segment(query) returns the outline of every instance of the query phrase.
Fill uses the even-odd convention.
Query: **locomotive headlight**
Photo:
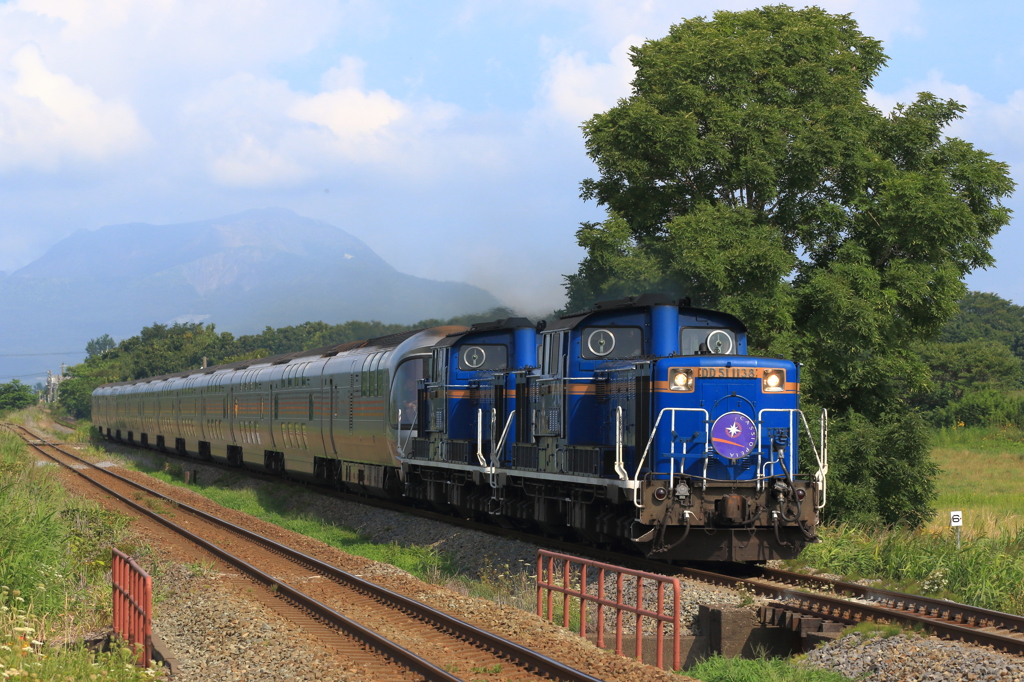
[[[672,368],[669,372],[669,387],[671,391],[688,392],[694,391],[694,383],[693,370],[688,368]]]
[[[799,501],[803,501],[805,499],[806,495],[806,491],[802,488],[798,488],[795,492],[796,492],[796,496]]]
[[[785,386],[785,371],[780,369],[770,369],[764,371],[762,386],[763,392],[780,392],[784,390]]]

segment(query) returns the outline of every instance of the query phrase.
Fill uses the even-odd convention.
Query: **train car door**
[[[539,403],[537,419],[534,424],[536,436],[559,437],[563,435],[564,413],[564,361],[563,346],[564,332],[552,332],[544,335],[542,377],[537,382],[539,390]]]

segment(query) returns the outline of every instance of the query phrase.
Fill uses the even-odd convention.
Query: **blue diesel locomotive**
[[[659,559],[759,561],[795,556],[814,536],[819,510],[824,506],[827,449],[824,414],[817,444],[799,407],[799,366],[790,361],[746,355],[746,327],[732,315],[690,307],[658,294],[605,302],[547,325],[516,317],[466,328],[438,327],[348,344],[98,387],[93,395],[93,421],[108,437],[337,486],[365,494],[403,498],[441,510],[608,547],[630,548]],[[810,478],[799,473],[798,441],[801,429],[817,460],[817,473]]]

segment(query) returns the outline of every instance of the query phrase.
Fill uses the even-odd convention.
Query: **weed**
[[[685,672],[687,676],[707,682],[846,682],[850,679],[838,673],[795,663],[786,659],[768,658],[763,655],[753,659],[727,658],[717,654],[700,662]]]
[[[498,674],[502,671],[503,667],[501,664],[496,664],[492,666],[475,666],[469,669],[472,674]]]
[[[845,636],[851,634],[858,634],[865,638],[879,637],[886,639],[903,634],[906,630],[901,625],[894,623],[884,624],[866,620],[846,628],[842,631],[841,636]]]
[[[197,560],[188,565],[189,570],[195,577],[206,577],[213,573],[216,567],[214,562],[209,560]]]
[[[444,665],[444,670],[450,673],[454,674],[460,672],[460,668],[456,665],[452,664]]]

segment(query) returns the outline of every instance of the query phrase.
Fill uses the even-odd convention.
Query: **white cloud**
[[[27,45],[11,55],[0,77],[0,168],[26,167],[41,170],[57,170],[63,161],[103,162],[130,154],[145,147],[149,137],[130,106],[123,102],[102,99],[90,89],[75,82],[66,75],[52,72],[45,63],[38,47]]]
[[[963,118],[952,123],[947,130],[947,135],[960,137],[993,154],[997,160],[1018,164],[1024,162],[1024,91],[1018,90],[1010,94],[1005,102],[996,102],[988,99],[968,86],[947,81],[941,72],[932,70],[923,80],[909,84],[895,92],[869,91],[869,101],[884,112],[890,112],[897,103],[909,104],[916,100],[918,93],[927,92],[944,99],[953,99],[967,107]]]
[[[286,186],[325,174],[370,167],[387,168],[390,174],[414,174],[435,168],[440,157],[451,156],[449,124],[460,113],[457,107],[428,100],[402,101],[381,90],[368,90],[362,86],[362,61],[348,57],[322,75],[320,92],[304,93],[294,89],[282,80],[242,73],[211,84],[204,93],[182,107],[182,128],[190,132],[200,149],[211,178],[219,184],[250,187]]]
[[[541,90],[542,106],[567,121],[577,125],[591,116],[614,105],[619,98],[628,96],[635,71],[629,61],[629,47],[667,35],[671,25],[693,17],[704,16],[710,20],[717,10],[738,11],[750,9],[750,2],[736,0],[687,2],[684,8],[676,1],[592,0],[581,2],[574,0],[555,2],[585,12],[589,19],[588,32],[611,46],[605,59],[592,61],[585,52],[558,49],[549,58],[549,64]],[[827,0],[818,4],[831,13],[852,13],[865,34],[884,39],[898,32],[918,34],[922,31],[916,20],[920,10],[917,0],[894,2],[887,0]]]
[[[291,185],[306,179],[311,175],[310,170],[267,148],[262,143],[251,136],[244,136],[234,148],[211,160],[209,164],[209,174],[219,184],[230,186],[249,187],[262,187],[270,185]]]
[[[409,109],[402,103],[394,99],[382,90],[366,92],[354,87],[346,87],[342,89],[324,92],[298,101],[287,112],[295,120],[313,123],[328,128],[340,141],[355,141],[378,133],[394,122],[409,114]]]
[[[642,42],[639,36],[629,35],[612,48],[608,56],[608,61],[593,63],[588,61],[584,53],[560,53],[553,58],[545,78],[544,89],[544,100],[556,114],[570,122],[578,124],[588,119],[594,114],[607,109],[616,103],[619,98],[628,96],[635,71],[629,59],[629,48]]]
[[[608,44],[617,43],[625,34],[639,34],[651,39],[662,37],[667,34],[670,26],[685,19],[701,16],[711,19],[716,11],[744,11],[766,3],[752,3],[748,0],[688,0],[684,3],[674,0],[542,0],[541,4],[562,6],[589,17],[588,34],[599,36]],[[813,4],[835,14],[852,13],[864,33],[885,40],[899,33],[921,34],[922,29],[918,21],[921,5],[920,0],[822,0]],[[792,3],[796,7],[802,7],[805,3]]]

